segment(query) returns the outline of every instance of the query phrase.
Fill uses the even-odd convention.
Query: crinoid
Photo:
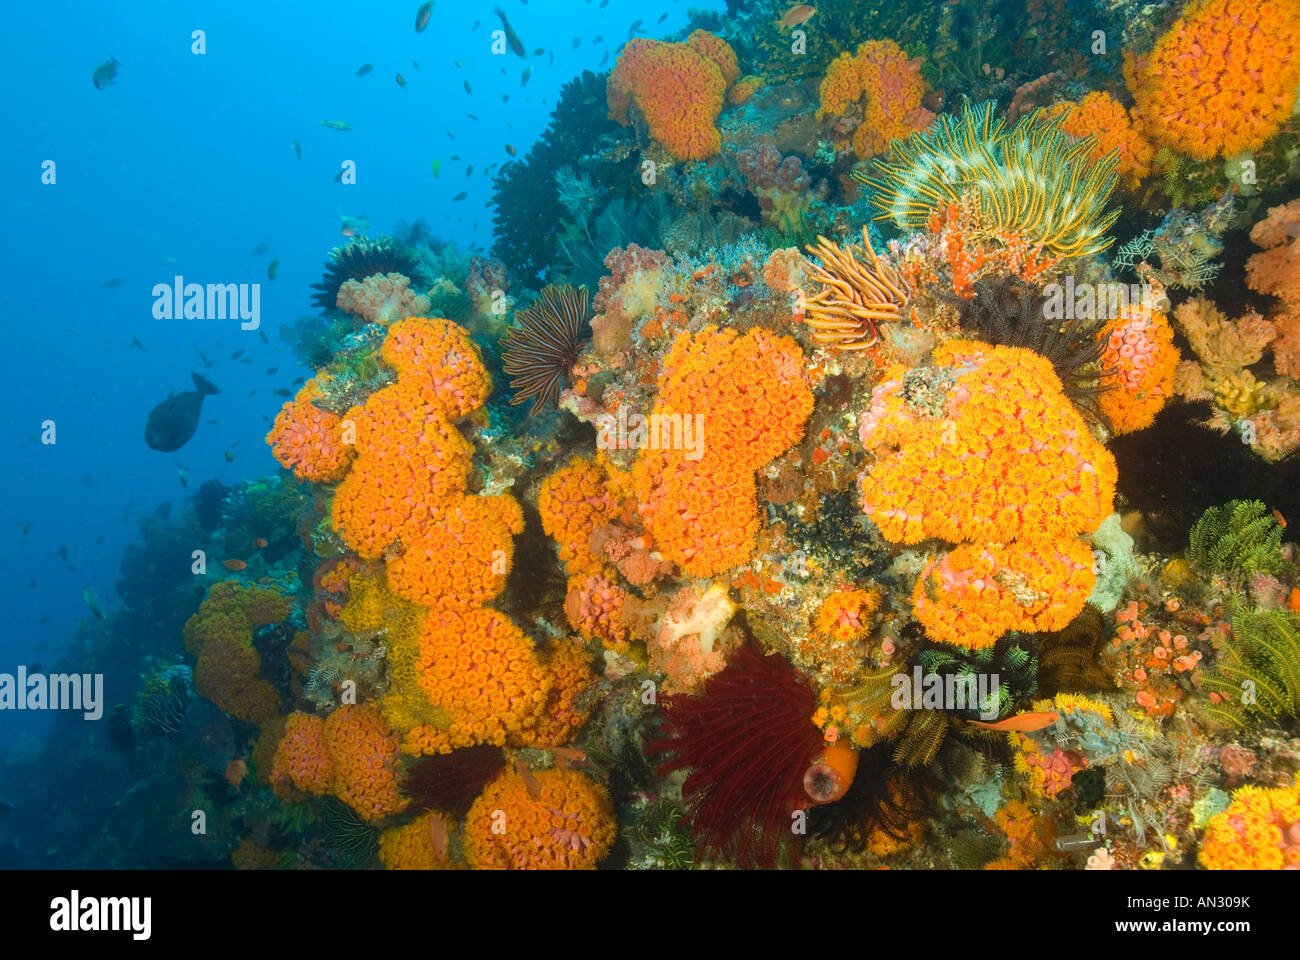
[[[961,116],[943,115],[926,130],[893,143],[890,161],[876,160],[876,177],[854,174],[874,189],[873,201],[882,211],[878,219],[892,219],[901,229],[922,230],[943,208],[960,203],[964,195],[973,196],[986,233],[1018,237],[1056,257],[1090,256],[1104,250],[1112,241],[1104,235],[1117,219],[1119,211],[1105,212],[1104,207],[1117,183],[1117,156],[1113,153],[1095,161],[1096,137],[1074,138],[1059,130],[1065,115],[1047,119],[1041,110],[1019,120],[1009,131],[992,115],[996,104],[991,102],[964,108]]]
[[[1097,422],[1106,423],[1096,398],[1107,388],[1099,384],[1099,378],[1103,372],[1098,365],[1107,343],[1094,335],[1101,325],[1098,321],[1075,318],[1060,320],[1051,317],[1047,300],[1037,286],[1013,276],[986,275],[974,281],[972,298],[944,294],[940,296],[957,309],[962,328],[981,340],[997,345],[1028,349],[1045,357],[1051,362],[1068,398],[1084,413]]]
[[[315,292],[311,298],[318,308],[325,312],[335,307],[340,288],[348,280],[361,280],[378,273],[399,273],[409,277],[415,269],[416,262],[409,252],[388,237],[382,236],[372,240],[361,236],[331,250],[322,281],[310,286]]]
[[[532,305],[516,314],[516,325],[508,330],[504,343],[503,360],[514,394],[510,404],[517,405],[533,397],[530,415],[536,415],[548,404],[554,404],[589,334],[588,294],[585,288],[549,286],[543,289],[539,298]]]
[[[804,300],[805,323],[812,329],[814,340],[830,349],[844,351],[866,350],[878,340],[878,322],[897,322],[908,299],[904,280],[891,265],[877,256],[864,225],[862,246],[858,252],[851,243],[842,248],[824,237],[818,236],[818,243],[806,248],[820,262],[808,261],[811,280],[821,285],[821,290]]]

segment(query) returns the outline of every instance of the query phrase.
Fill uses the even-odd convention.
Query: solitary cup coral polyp
[[[1126,77],[1140,120],[1156,142],[1198,159],[1229,156],[1260,147],[1292,114],[1300,77],[1300,3],[1295,0],[1257,0],[1246,4],[1236,0],[1193,0],[1173,27],[1158,39],[1151,54],[1126,63]]]

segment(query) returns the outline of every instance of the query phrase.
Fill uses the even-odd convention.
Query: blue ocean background
[[[0,671],[53,669],[90,611],[82,593],[88,587],[110,613],[123,606],[114,589],[125,547],[138,538],[139,519],[170,503],[175,510],[210,478],[229,484],[279,471],[263,439],[283,399],[274,393],[313,372],[299,366],[279,331],[313,309],[309,297],[331,248],[341,243],[340,214],[367,217],[377,235],[422,217],[440,238],[483,251],[491,247],[492,184],[484,169],[509,161],[508,144],[522,157],[545,127],[561,86],[585,69],[608,69],[636,20],[643,35],[661,36],[685,26],[687,4],[573,0],[504,0],[502,5],[530,56],[492,55],[491,31],[499,26],[492,4],[437,2],[425,32],[415,32],[416,2],[210,3],[140,0],[130,3],[7,4],[0,36],[4,69],[5,147],[0,153],[5,228],[0,239],[8,372],[1,550],[7,559],[0,597],[7,623],[0,635]],[[180,274],[190,283],[261,283],[261,331],[241,331],[237,320],[155,320],[152,288]],[[154,451],[143,442],[146,417],[167,394],[191,389],[190,371],[200,371],[222,390],[205,401],[194,439],[173,454]],[[52,723],[50,714],[0,713],[0,751],[11,757],[36,751]],[[106,658],[104,718],[139,679],[117,672]],[[0,829],[25,832],[24,850],[39,849],[43,817],[21,817],[21,808]],[[122,64],[115,85],[96,90],[91,73],[112,56]],[[0,798],[20,807],[37,785],[0,781]],[[75,769],[48,769],[42,792],[78,780]],[[0,835],[0,864],[33,862],[14,852],[15,838]],[[357,163],[356,185],[332,182],[345,159]],[[145,628],[134,644],[146,648],[162,642]],[[343,133],[320,125],[323,120],[345,120],[353,128]],[[56,443],[41,443],[44,422],[54,421]],[[44,162],[54,161],[55,183],[41,183]],[[206,53],[192,53],[196,29],[205,33]],[[695,7],[722,10],[720,0]]]

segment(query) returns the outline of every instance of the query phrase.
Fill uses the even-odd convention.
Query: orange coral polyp
[[[560,768],[530,773],[528,779],[511,769],[487,786],[466,815],[464,827],[464,852],[471,867],[478,869],[594,869],[611,848],[618,830],[606,790],[578,772]]]
[[[1135,112],[1149,135],[1158,143],[1198,159],[1233,156],[1260,147],[1291,116],[1300,82],[1300,3],[1295,0],[1257,0],[1248,4],[1234,0],[1194,0],[1185,8],[1182,18],[1158,39],[1150,55],[1125,62],[1126,80],[1135,100]]]
[[[319,394],[319,388],[314,380],[308,380],[292,401],[284,404],[265,440],[276,459],[300,479],[320,483],[331,483],[341,478],[350,465],[355,452],[353,446],[344,442],[343,417],[315,406],[314,400]]]
[[[1117,152],[1119,159],[1118,171],[1130,189],[1136,189],[1141,180],[1151,173],[1156,148],[1145,136],[1124,106],[1104,91],[1093,91],[1081,98],[1077,104],[1067,105],[1068,112],[1060,127],[1064,131],[1081,139],[1094,134],[1098,142],[1092,154],[1093,160],[1100,160],[1113,151]]]
[[[344,705],[332,713],[324,722],[324,737],[335,773],[333,793],[366,820],[376,820],[403,810],[410,802],[399,790],[396,773],[396,763],[399,751],[397,738],[384,721],[377,707],[372,704],[359,705]]]
[[[426,402],[438,409],[450,420],[455,421],[482,407],[491,391],[491,382],[476,346],[462,327],[444,318],[409,317],[390,327],[381,350],[383,360],[399,372],[401,381],[424,393]]]
[[[921,75],[921,58],[910,59],[896,42],[885,39],[868,41],[860,45],[855,54],[841,53],[830,65],[820,87],[820,116],[841,114],[860,101],[864,101],[864,118],[854,131],[853,144],[857,157],[864,158],[885,152],[892,141],[924,129],[934,120],[934,114],[922,106],[926,85]]]
[[[315,795],[323,795],[330,792],[334,778],[333,764],[326,744],[324,720],[319,717],[295,711],[286,718],[285,731],[276,749],[271,769],[270,782],[278,796],[289,796],[289,787]]]

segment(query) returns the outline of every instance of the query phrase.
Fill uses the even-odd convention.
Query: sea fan
[[[516,314],[517,325],[507,331],[503,355],[504,366],[515,392],[510,404],[517,405],[533,397],[532,415],[539,413],[545,406],[556,402],[563,384],[583,347],[589,331],[588,294],[585,288],[549,286],[543,289],[538,301]]]
[[[659,768],[660,777],[678,769],[690,769],[681,791],[688,808],[686,822],[701,857],[734,859],[741,867],[776,867],[785,849],[790,864],[796,864],[799,838],[792,830],[792,812],[810,805],[802,786],[807,767],[823,746],[822,732],[809,721],[817,705],[815,693],[783,657],[763,655],[748,645],[737,652],[728,666],[706,682],[703,696],[664,698],[664,737],[648,743],[649,753],[669,755]]]
[[[400,273],[410,278],[416,267],[416,260],[407,250],[399,246],[390,237],[382,236],[373,240],[362,237],[356,238],[332,250],[321,282],[310,286],[317,292],[312,295],[313,302],[324,312],[335,308],[339,289],[348,280],[361,280],[378,273]]]

